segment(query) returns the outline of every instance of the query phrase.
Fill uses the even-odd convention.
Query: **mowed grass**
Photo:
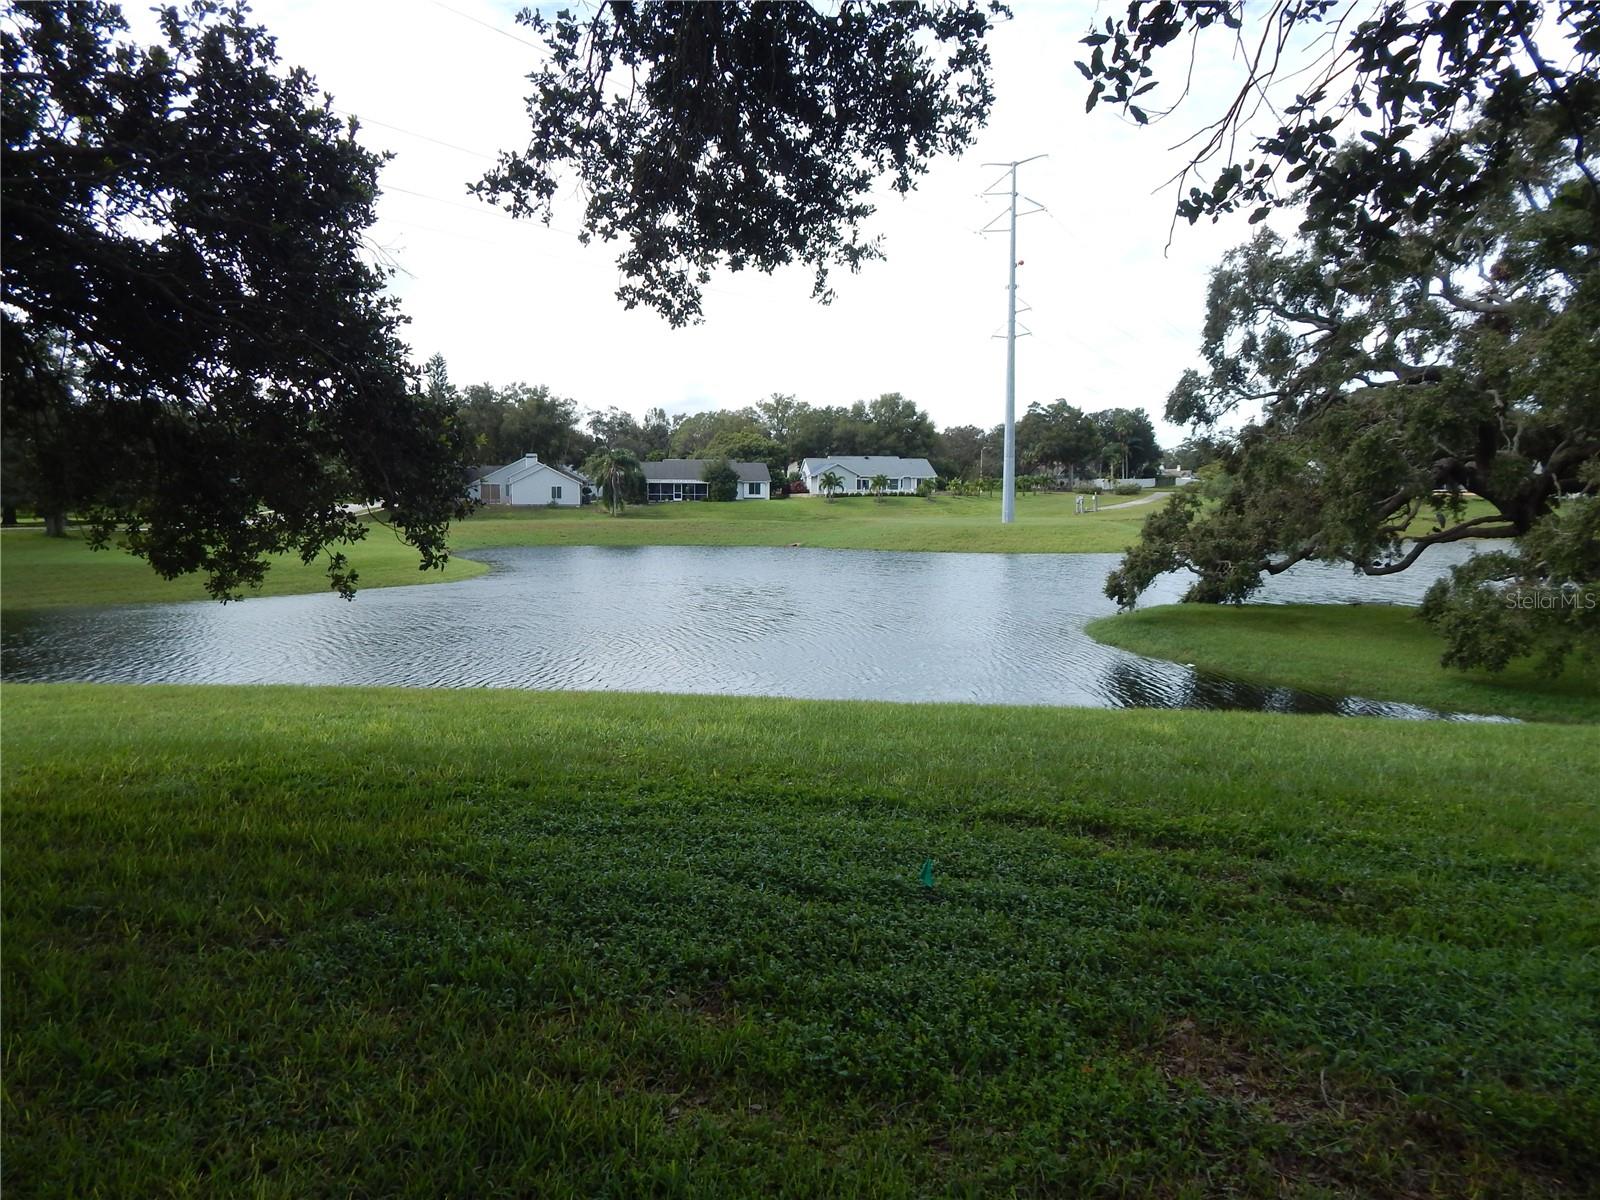
[[[1590,1196],[1600,1172],[1600,741],[1587,729],[1541,726],[1476,728],[1250,714],[1074,711],[583,694],[36,685],[5,688],[4,1187],[18,1195],[925,1196],[929,1195]]]
[[[828,501],[818,496],[729,503],[683,503],[631,506],[614,518],[598,505],[579,509],[483,508],[455,528],[456,545],[466,548],[512,545],[666,545],[801,546],[834,549],[1007,553],[1123,552],[1135,542],[1146,517],[1167,499],[1113,508],[1105,497],[1100,513],[1076,514],[1071,493],[1019,494],[1014,524],[1000,524],[1000,497],[851,497]]]
[[[1134,542],[1152,504],[1075,516],[1069,494],[1020,495],[1016,524],[999,524],[999,498],[853,498],[827,502],[817,498],[728,503],[685,503],[630,507],[615,518],[596,505],[580,509],[486,508],[453,528],[450,545],[456,550],[528,545],[800,545],[822,548],[994,552],[1121,552]],[[47,539],[39,528],[22,528],[0,535],[0,607],[16,610],[72,605],[204,599],[202,582],[193,577],[163,581],[143,562],[118,549],[92,553],[76,529],[65,539]],[[444,571],[419,571],[416,553],[387,529],[374,524],[367,539],[345,550],[360,575],[358,587],[396,586],[467,578],[488,569],[482,564],[454,556]],[[272,561],[261,595],[301,594],[328,589],[324,563],[305,564],[291,555]]]
[[[66,538],[48,538],[38,529],[8,529],[0,538],[0,608],[7,610],[207,599],[202,579],[194,575],[164,580],[144,561],[117,547],[95,552],[87,545],[80,530],[70,528]],[[343,549],[359,575],[358,588],[395,586],[462,579],[488,571],[486,565],[453,556],[442,571],[420,571],[417,553],[384,528],[374,525],[365,540]],[[273,559],[262,588],[246,595],[279,595],[311,593],[329,590],[325,559],[306,564],[296,556],[279,556]]]
[[[1518,660],[1501,673],[1460,670],[1439,665],[1445,642],[1417,616],[1416,608],[1378,605],[1179,605],[1140,609],[1091,622],[1085,630],[1097,640],[1145,655],[1186,663],[1235,678],[1329,693],[1408,702],[1450,711],[1506,715],[1530,720],[1600,722],[1600,662],[1570,661],[1561,675],[1551,678],[1541,673],[1532,660]]]

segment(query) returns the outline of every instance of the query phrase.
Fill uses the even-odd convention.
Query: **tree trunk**
[[[65,537],[67,520],[65,513],[60,511],[47,511],[44,515],[45,534],[50,537]]]
[[[18,525],[17,510],[15,504],[5,504],[0,510],[0,526],[7,527],[12,527]]]

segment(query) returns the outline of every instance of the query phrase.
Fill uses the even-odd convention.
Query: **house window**
[[[761,495],[761,489],[762,485],[758,482],[749,482],[747,485],[747,496],[757,496]]]
[[[558,501],[562,499],[562,486],[558,485],[553,485],[550,489],[550,497],[552,501]]]
[[[501,485],[494,483],[483,483],[480,485],[481,499],[487,503],[498,503],[501,498]]]
[[[863,478],[857,478],[857,491],[867,491],[870,486],[870,480]]]

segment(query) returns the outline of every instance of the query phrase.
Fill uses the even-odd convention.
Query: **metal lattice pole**
[[[1017,231],[1018,211],[1017,168],[1024,164],[1047,156],[1038,155],[1008,163],[987,163],[986,166],[1004,166],[1008,168],[1009,185],[1006,192],[997,193],[991,188],[984,195],[1007,195],[1009,200],[1009,247],[1005,408],[1001,522],[1006,525],[1015,521],[1016,450],[1015,443],[1015,350],[1017,334]],[[1023,215],[1043,210],[1043,206],[1038,206]],[[986,227],[982,232],[997,232]]]

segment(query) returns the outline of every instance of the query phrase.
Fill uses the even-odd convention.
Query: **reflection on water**
[[[1106,707],[1216,708],[1420,717],[1443,715],[1411,706],[1255,686],[1099,645],[1081,632],[1086,621],[1115,611],[1100,589],[1116,555],[988,555],[697,547],[508,548],[474,554],[494,566],[491,575],[455,583],[366,591],[351,605],[331,595],[259,598],[226,607],[208,602],[52,611],[6,619],[0,661],[6,680],[336,684],[658,691],[909,701],[954,701]],[[1416,603],[1435,575],[1470,551],[1442,546],[1448,552],[1399,576],[1363,580],[1344,568],[1305,563],[1270,581],[1260,598],[1269,602]],[[1146,603],[1177,600],[1186,581],[1172,577],[1157,582]]]

